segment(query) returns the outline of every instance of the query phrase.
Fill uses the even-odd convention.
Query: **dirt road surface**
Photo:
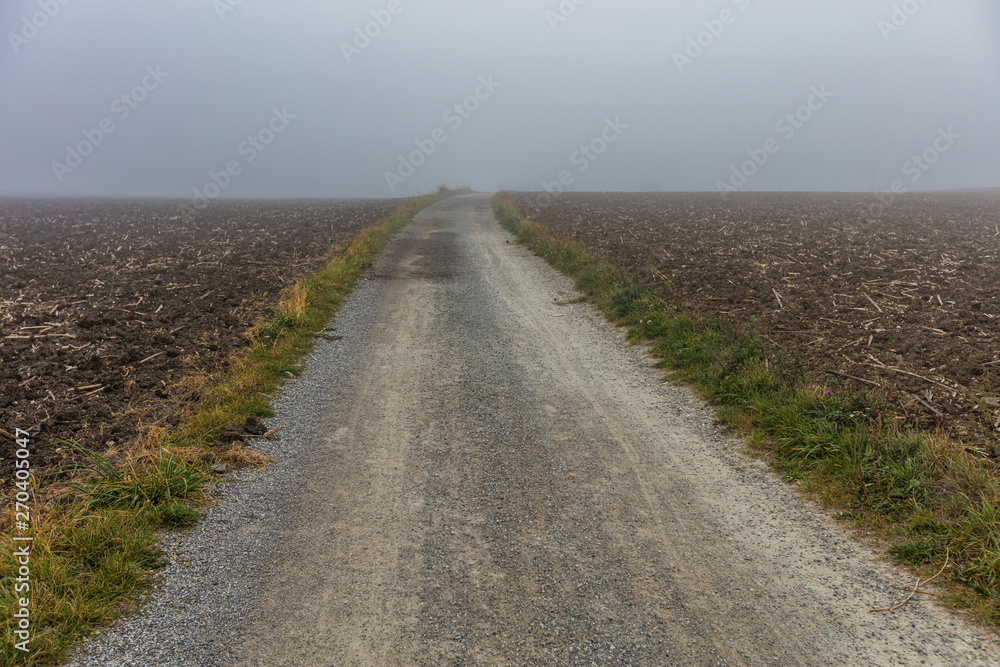
[[[262,491],[237,493],[196,532],[168,546],[171,554],[199,552],[192,565],[167,572],[165,591],[137,627],[113,629],[80,664],[99,655],[125,665],[145,654],[146,664],[319,665],[1000,665],[998,646],[931,602],[915,601],[892,613],[867,613],[902,599],[912,579],[877,559],[763,465],[739,452],[744,445],[712,424],[711,413],[686,390],[663,383],[642,348],[625,346],[621,334],[575,298],[569,282],[518,245],[493,220],[487,195],[454,197],[428,209],[393,242],[333,325],[344,340],[322,344],[305,375],[288,386],[273,424],[287,424],[276,467],[244,483]],[[264,511],[253,510],[262,495],[272,499]],[[260,480],[278,476],[280,493]]]

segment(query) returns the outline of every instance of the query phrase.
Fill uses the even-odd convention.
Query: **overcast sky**
[[[595,190],[919,190],[1000,185],[1000,4],[994,0],[726,0],[677,2],[628,0],[422,0],[4,0],[0,13],[0,195],[113,196],[226,197],[386,197],[428,191],[443,183],[482,189],[540,189]]]

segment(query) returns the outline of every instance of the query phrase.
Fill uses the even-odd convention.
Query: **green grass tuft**
[[[198,498],[202,496],[200,489],[210,478],[210,474],[199,466],[191,464],[175,454],[164,455],[162,448],[158,457],[151,465],[141,468],[131,464],[124,469],[117,469],[102,456],[75,443],[71,443],[71,447],[85,455],[89,463],[72,467],[74,472],[87,475],[82,481],[76,482],[74,486],[86,500],[84,509],[105,508],[127,510],[141,510],[149,506],[171,505],[174,500]]]
[[[194,525],[201,519],[201,514],[195,510],[189,505],[182,501],[175,501],[167,505],[160,507],[155,515],[157,525],[164,528],[186,528]]]

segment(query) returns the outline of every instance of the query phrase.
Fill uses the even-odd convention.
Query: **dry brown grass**
[[[297,322],[303,318],[307,310],[308,304],[308,289],[303,280],[300,280],[295,283],[284,290],[282,302],[279,304],[278,311]]]
[[[234,446],[216,453],[216,462],[223,464],[235,469],[248,468],[261,468],[269,465],[275,461],[267,456],[255,450],[248,447],[238,446]]]

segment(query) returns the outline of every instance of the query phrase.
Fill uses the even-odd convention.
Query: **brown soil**
[[[815,373],[815,380],[834,389],[843,382],[867,388],[897,404],[902,419],[925,428],[940,428],[997,457],[996,430],[1000,413],[1000,328],[1000,194],[993,192],[903,195],[890,200],[872,195],[776,193],[746,193],[723,198],[715,194],[564,194],[555,199],[537,194],[515,194],[522,211],[563,238],[576,241],[620,267],[658,285],[687,310],[707,317],[727,319],[748,327],[752,321],[775,352],[799,358]],[[861,380],[829,374],[835,371]]]
[[[10,488],[13,451],[10,436],[17,428],[31,432],[32,465],[43,471],[66,460],[61,442],[70,439],[99,452],[132,443],[151,427],[170,428],[199,400],[195,379],[223,373],[231,356],[244,345],[247,329],[275,305],[285,284],[321,265],[346,239],[391,211],[397,204],[391,200],[353,201],[277,202],[248,201],[216,204],[193,219],[182,219],[174,202],[0,202],[0,430],[0,493]]]

